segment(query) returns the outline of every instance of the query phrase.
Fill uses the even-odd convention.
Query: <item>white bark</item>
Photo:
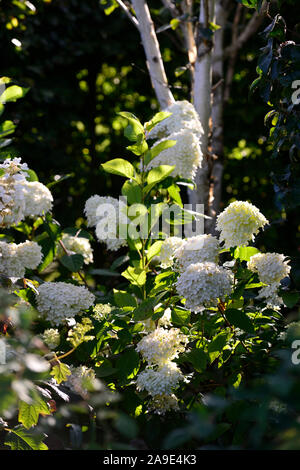
[[[147,64],[153,87],[160,105],[162,109],[163,109],[175,102],[173,95],[169,88],[167,78],[164,67],[157,38],[152,20],[146,0],[132,0],[132,4],[134,9],[138,23],[138,27],[146,57]]]
[[[211,44],[202,38],[197,42],[198,47],[197,52],[197,57],[195,65],[194,84],[193,96],[194,106],[197,112],[204,131],[204,134],[201,140],[201,148],[204,156],[203,161],[202,168],[199,168],[195,180],[198,189],[189,192],[189,202],[195,207],[196,204],[204,204],[206,210],[208,206],[209,194],[209,172],[208,149],[208,139],[210,131],[211,103],[212,66],[211,49]],[[199,23],[203,27],[208,27],[208,22],[214,22],[214,18],[215,0],[201,0],[200,5]]]

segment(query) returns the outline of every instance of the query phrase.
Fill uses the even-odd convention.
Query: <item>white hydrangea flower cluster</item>
[[[280,309],[281,305],[283,305],[283,301],[281,297],[279,297],[278,292],[278,284],[271,284],[271,285],[261,288],[258,294],[257,299],[261,299],[265,301],[266,303],[267,308],[269,308],[275,310],[275,311]]]
[[[33,182],[27,181],[28,173],[28,168],[27,164],[21,162],[20,158],[6,159],[0,166],[0,225],[4,227],[10,227],[11,225],[20,223],[26,217],[37,217],[49,211],[52,207],[53,198],[48,188],[39,182]]]
[[[289,275],[291,268],[286,260],[284,255],[276,253],[258,253],[251,257],[248,263],[248,269],[252,271],[257,272],[260,280],[262,282],[269,285],[272,284],[279,284],[281,280]]]
[[[151,395],[152,399],[150,403],[150,407],[155,413],[162,414],[171,409],[176,409],[175,402],[177,403],[176,396],[174,401],[174,396],[172,392],[185,378],[181,371],[175,362],[171,361],[184,351],[188,340],[186,336],[181,333],[179,329],[175,328],[166,329],[158,325],[156,329],[142,339],[138,344],[136,349],[148,363],[147,368],[137,376],[136,385],[139,391],[145,390]],[[169,312],[167,312],[166,319],[169,317]],[[164,400],[165,406],[161,406]],[[165,400],[160,399],[164,396]]]
[[[225,248],[248,245],[248,242],[254,240],[254,236],[258,233],[259,229],[264,227],[269,222],[259,210],[259,209],[249,202],[243,201],[234,201],[222,212],[218,215],[217,220],[216,229],[221,232],[220,235],[220,240],[225,242]]]
[[[56,329],[50,328],[52,329],[46,329],[43,334],[42,337],[43,340],[48,347],[52,350],[56,349],[59,346],[60,342],[60,335],[58,330]]]
[[[68,319],[73,317],[83,311],[87,309],[94,303],[95,297],[86,287],[63,282],[45,282],[39,286],[37,296],[36,294],[37,308],[40,314],[46,318],[51,324],[59,325]]]
[[[282,299],[278,295],[277,290],[280,285],[280,281],[289,275],[291,269],[284,255],[276,253],[258,253],[251,257],[248,263],[248,269],[254,272],[258,272],[259,280],[268,286],[262,288],[259,292],[258,298],[266,299],[267,307],[277,310],[283,303]]]
[[[172,266],[173,265],[175,252],[180,248],[183,243],[182,239],[178,237],[168,237],[163,241],[160,252],[159,257],[162,268],[167,268]]]
[[[200,146],[199,137],[188,129],[183,129],[180,131],[169,135],[167,140],[172,140],[177,141],[175,145],[161,151],[155,158],[151,160],[147,167],[147,170],[160,165],[170,165],[175,167],[171,174],[173,176],[179,176],[185,179],[193,180],[196,174],[197,168],[201,167],[203,155]],[[161,143],[167,139],[162,139],[155,143],[153,147]]]
[[[210,262],[217,263],[218,259],[218,255],[220,250],[219,242],[217,238],[211,235],[202,234],[204,235],[200,235],[188,238],[182,242],[179,248],[175,250],[174,256],[176,259],[176,266],[182,271],[186,270],[190,264],[200,263],[205,262]]]
[[[146,390],[153,398],[160,395],[171,395],[172,390],[178,386],[180,381],[184,381],[184,376],[176,364],[176,363],[169,361],[161,367],[156,370],[150,367],[148,367],[138,375],[136,383],[138,391]]]
[[[152,160],[148,166],[149,169],[162,164],[175,165],[176,168],[173,171],[173,176],[177,175],[184,178],[193,180],[196,174],[197,168],[201,166],[203,157],[200,144],[200,140],[203,133],[203,129],[196,111],[193,105],[187,101],[177,101],[167,108],[166,111],[171,113],[171,115],[159,123],[149,132],[148,137],[152,139],[160,139],[154,144],[153,148],[157,145],[165,140],[175,140],[176,144],[172,147],[166,149],[161,152]]]
[[[162,366],[177,357],[178,357],[179,353],[184,352],[187,339],[177,328],[172,328],[168,330],[162,327],[157,327],[154,331],[143,338],[138,344],[136,349],[150,365],[155,365]]]
[[[37,243],[32,241],[28,241],[18,244],[0,241],[0,274],[7,277],[18,279],[24,277],[26,268],[31,269],[35,269],[42,262],[42,251],[40,245]]]
[[[203,310],[205,306],[216,306],[218,299],[224,299],[225,296],[230,294],[232,290],[233,276],[230,271],[211,262],[200,263],[190,264],[184,272],[179,277],[176,283],[178,293],[186,299],[186,306],[196,313]]]
[[[171,115],[159,123],[149,132],[148,137],[152,139],[159,139],[168,137],[169,135],[180,131],[184,128],[189,130],[194,133],[200,138],[203,133],[203,128],[201,124],[197,113],[194,107],[190,102],[185,100],[181,101],[177,101],[164,110],[172,114]]]
[[[61,240],[64,246],[70,254],[79,254],[83,256],[85,264],[89,264],[93,262],[93,253],[91,245],[88,239],[84,237],[76,236],[72,236],[64,233]],[[65,252],[63,248],[59,242],[57,249],[57,256],[60,257],[64,256]]]
[[[86,202],[84,212],[87,218],[88,226],[92,227],[96,227],[96,235],[99,241],[106,243],[108,249],[112,251],[116,251],[123,246],[127,245],[126,239],[119,238],[118,233],[120,224],[125,225],[128,223],[127,212],[127,206],[123,201],[109,196],[104,197],[97,195],[92,195]]]
[[[153,397],[149,404],[149,411],[153,411],[157,414],[159,415],[163,415],[168,411],[178,411],[179,409],[177,396],[173,394],[168,395],[164,394],[160,394],[162,395],[157,395]]]

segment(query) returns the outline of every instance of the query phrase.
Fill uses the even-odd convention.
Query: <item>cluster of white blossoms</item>
[[[245,201],[234,201],[222,212],[218,215],[217,220],[216,229],[221,232],[220,235],[220,240],[225,242],[224,246],[227,248],[248,245],[249,241],[253,241],[256,234],[258,233],[259,229],[264,227],[269,222],[259,210],[259,209],[250,203]]]
[[[269,285],[272,284],[278,284],[283,279],[289,275],[291,268],[286,260],[284,255],[276,253],[258,253],[251,257],[248,263],[248,269],[252,271],[257,272],[260,280],[262,282]]]
[[[37,243],[32,241],[28,241],[18,244],[0,241],[0,274],[6,277],[15,279],[24,278],[26,268],[31,269],[35,269],[42,262],[42,251],[40,245]]]
[[[159,415],[163,415],[168,411],[172,410],[175,411],[179,411],[178,400],[175,394],[168,395],[164,394],[160,394],[162,395],[157,395],[153,397],[149,404],[149,411],[153,411],[157,414]]]
[[[258,298],[265,299],[268,307],[278,309],[283,303],[282,299],[278,295],[277,290],[280,285],[280,281],[289,275],[291,269],[284,255],[276,253],[258,253],[251,257],[247,265],[250,271],[257,272],[259,279],[262,283],[267,284],[267,286],[262,288],[259,292]]]
[[[186,307],[195,312],[202,311],[205,307],[217,305],[218,299],[223,300],[225,296],[230,294],[232,292],[233,276],[230,271],[211,262],[190,264],[187,268],[178,278],[176,284],[177,292],[186,299]]]
[[[163,242],[160,251],[159,258],[162,268],[167,268],[172,266],[174,261],[175,255],[176,250],[180,248],[184,240],[178,237],[167,237]]]
[[[93,253],[91,245],[88,239],[84,237],[76,236],[72,236],[68,234],[63,234],[61,241],[69,254],[79,254],[83,256],[85,265],[93,262]],[[65,252],[63,248],[60,243],[58,243],[57,250],[57,257],[61,257],[65,255]]]
[[[154,329],[154,331],[143,338],[138,344],[136,349],[149,364],[161,366],[177,357],[182,352],[185,350],[186,340],[187,337],[181,333],[179,329],[175,328],[167,329],[161,327]]]
[[[45,330],[42,336],[42,338],[46,345],[52,350],[56,349],[59,346],[60,342],[60,334],[58,330],[56,329],[51,328]]]
[[[193,180],[196,174],[197,168],[201,166],[203,157],[200,144],[200,140],[203,133],[203,129],[196,111],[193,105],[187,101],[177,101],[165,110],[172,114],[160,122],[148,133],[148,138],[155,139],[160,139],[154,144],[153,149],[157,145],[166,140],[175,140],[177,144],[162,151],[152,160],[148,166],[149,169],[162,164],[175,165],[173,172],[173,176],[179,176],[188,179]]]
[[[144,371],[139,374],[136,381],[137,390],[141,391],[145,390],[151,395],[152,399],[150,405],[150,409],[159,414],[163,414],[170,409],[177,409],[178,405],[176,396],[171,392],[176,389],[181,381],[186,379],[175,362],[171,361],[184,351],[188,340],[186,336],[181,333],[179,329],[175,328],[166,329],[158,325],[156,329],[142,339],[138,344],[136,349],[148,364]],[[163,407],[161,397],[168,398],[164,403]]]
[[[48,188],[39,182],[33,182],[27,181],[28,173],[28,168],[27,164],[21,162],[20,158],[6,159],[0,166],[0,225],[6,228],[19,223],[27,217],[35,217],[40,216],[52,209],[53,198]]]
[[[87,309],[94,303],[95,297],[86,287],[63,282],[45,282],[39,286],[37,295],[36,293],[37,307],[39,313],[47,319],[51,324],[58,325],[62,324],[68,319],[72,318],[76,315]]]
[[[201,124],[197,113],[194,107],[190,102],[185,100],[181,101],[177,101],[164,110],[172,114],[166,118],[162,121],[155,125],[155,127],[149,132],[148,137],[152,139],[159,139],[168,137],[169,135],[180,131],[184,128],[184,129],[188,129],[192,132],[196,134],[200,137],[203,133],[203,129]]]
[[[217,238],[211,235],[202,234],[204,235],[199,235],[188,238],[182,241],[181,245],[175,250],[174,254],[174,258],[176,258],[176,266],[178,266],[181,271],[185,271],[188,267],[191,264],[207,262],[217,263],[219,254],[220,248],[219,242]]]
[[[164,141],[167,140],[172,140],[177,141],[175,145],[161,151],[147,166],[147,170],[160,165],[170,165],[175,167],[171,174],[173,176],[179,176],[185,179],[193,180],[196,174],[197,168],[201,166],[203,156],[199,141],[199,137],[188,129],[183,129],[180,131],[169,135],[167,139],[160,140],[152,147],[153,149]]]
[[[146,390],[152,397],[156,397],[158,395],[170,395],[172,390],[178,387],[179,383],[184,380],[184,376],[179,368],[175,363],[170,361],[165,364],[157,369],[155,369],[148,367],[138,375],[136,383],[138,391]]]
[[[108,196],[104,197],[97,195],[92,195],[86,202],[84,210],[87,220],[88,227],[96,227],[96,235],[99,241],[104,242],[109,250],[116,251],[123,246],[127,245],[126,238],[119,238],[119,229],[120,225],[127,225],[128,221],[127,214],[127,207],[124,201]]]

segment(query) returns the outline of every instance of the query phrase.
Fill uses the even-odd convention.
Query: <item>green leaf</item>
[[[180,189],[176,184],[172,184],[172,185],[168,187],[168,191],[169,195],[173,200],[175,202],[181,207],[183,206],[182,200],[180,194]]]
[[[161,247],[163,243],[163,240],[159,240],[155,242],[154,242],[147,251],[147,258],[149,262],[153,257],[158,255],[160,252]]]
[[[13,133],[16,127],[16,125],[11,121],[4,121],[0,126],[0,138],[3,138]]]
[[[62,382],[67,380],[68,376],[72,375],[71,374],[71,371],[68,365],[60,362],[59,364],[54,366],[50,373],[54,377],[58,384],[62,383]]]
[[[23,424],[26,429],[30,428],[38,423],[39,416],[41,413],[45,415],[49,415],[50,413],[49,407],[45,401],[41,397],[37,397],[31,405],[23,401],[19,402],[19,411],[18,418],[19,422]]]
[[[118,307],[128,307],[128,306],[132,307],[136,307],[137,305],[136,299],[130,294],[127,292],[114,289],[114,299]]]
[[[145,161],[145,165],[146,165],[164,150],[172,147],[175,146],[177,141],[175,140],[163,140],[163,141],[153,146],[150,151],[150,159],[148,158],[149,160]]]
[[[139,136],[144,134],[144,130],[143,126],[136,116],[134,114],[127,112],[119,112],[118,114],[123,117],[127,119],[129,121],[129,125],[125,128],[124,134],[127,139],[131,141],[138,141],[139,137]]]
[[[70,255],[64,255],[61,259],[60,257],[60,261],[69,271],[73,272],[77,272],[82,268],[84,261],[84,257],[80,254],[74,254]]]
[[[122,276],[129,280],[131,284],[136,285],[140,287],[144,285],[146,281],[146,272],[142,268],[129,266],[126,270],[122,272]]]
[[[175,168],[175,166],[165,165],[161,165],[157,167],[156,167],[151,170],[150,171],[147,176],[147,182],[149,186],[152,186],[158,183],[170,175]],[[147,185],[146,188],[147,190]]]
[[[193,366],[198,372],[203,372],[206,368],[208,360],[208,357],[204,350],[196,348],[193,348],[186,356],[186,358]]]
[[[162,121],[168,117],[171,116],[172,113],[164,111],[161,111],[154,115],[154,116],[149,122],[145,124],[145,128],[147,131],[148,132],[155,127],[158,123]]]
[[[139,134],[141,135],[138,135],[136,143],[130,146],[127,146],[126,148],[136,155],[139,156],[143,155],[148,149],[148,145],[145,139],[144,134]]]
[[[133,379],[136,375],[139,369],[140,362],[140,358],[138,353],[134,349],[130,349],[122,353],[120,358],[116,362],[116,366],[118,370],[118,374],[117,374],[121,381],[123,383],[130,379]]]
[[[122,195],[127,197],[128,202],[129,204],[142,203],[142,190],[140,186],[136,181],[132,181],[126,180],[122,188]]]
[[[154,307],[158,304],[160,299],[162,295],[159,296],[154,298],[150,298],[143,301],[134,311],[134,320],[137,321],[142,321],[147,319],[151,317],[154,313]]]
[[[118,158],[109,161],[101,165],[106,172],[126,177],[130,179],[134,177],[134,168],[131,163],[123,159]]]
[[[293,308],[297,303],[299,300],[300,296],[298,292],[281,292],[281,296],[285,305],[289,308]]]
[[[234,257],[235,259],[239,258],[242,261],[249,261],[251,257],[252,256],[260,252],[257,248],[253,247],[237,247],[234,252]]]
[[[248,316],[243,311],[235,309],[227,309],[225,313],[226,317],[230,323],[234,326],[243,330],[249,333],[254,333],[254,327],[252,322]]]
[[[228,333],[224,332],[220,332],[222,333],[217,334],[209,344],[208,346],[208,350],[209,356],[211,363],[217,358],[219,357],[223,350],[227,342],[228,337],[229,337]]]
[[[20,98],[24,97],[29,90],[29,88],[24,88],[16,85],[12,85],[5,89],[1,96],[0,97],[0,102],[4,104],[7,102],[14,102]]]
[[[43,443],[43,439],[47,436],[43,433],[40,433],[32,430],[30,431],[26,430],[23,426],[20,425],[11,430],[6,437],[5,444],[6,445],[11,447],[11,450],[48,450],[47,445]]]
[[[181,325],[187,325],[190,321],[190,315],[191,315],[189,310],[184,309],[180,307],[175,307],[172,311],[171,317],[172,319],[172,323],[178,324]]]

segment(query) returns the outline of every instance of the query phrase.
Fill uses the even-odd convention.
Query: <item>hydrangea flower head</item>
[[[256,234],[258,233],[259,229],[264,227],[268,222],[268,221],[256,206],[246,201],[234,201],[222,212],[221,212],[217,218],[217,222],[216,227],[219,232],[220,230],[220,240],[225,242],[225,248],[248,245],[249,241],[253,241]]]
[[[257,272],[260,280],[262,282],[269,285],[272,284],[278,284],[281,280],[289,275],[291,268],[286,260],[284,255],[276,253],[258,253],[251,257],[248,263],[248,269],[252,271]]]
[[[179,353],[184,351],[187,340],[187,337],[181,333],[179,329],[175,328],[172,328],[168,330],[162,327],[158,327],[154,331],[143,338],[137,345],[136,349],[149,364],[157,365],[161,366],[175,358],[178,357]]]
[[[36,295],[37,304],[37,308],[40,314],[44,316],[51,324],[58,325],[64,323],[67,319],[72,318],[76,315],[89,308],[93,303],[96,297],[85,287],[63,282],[45,282],[38,287],[38,295]]]
[[[186,299],[186,307],[195,312],[203,310],[205,306],[215,306],[219,299],[224,299],[225,296],[230,294],[232,290],[232,273],[224,268],[217,266],[215,263],[209,262],[190,264],[184,272],[179,277],[176,283],[177,292]]]
[[[201,167],[203,155],[201,150],[199,138],[194,133],[187,129],[184,128],[178,132],[168,135],[168,140],[174,140],[177,142],[174,146],[164,149],[147,165],[147,170],[160,165],[170,165],[175,167],[172,173],[172,176],[179,176],[189,180],[193,180],[196,174],[197,168]],[[165,140],[163,139],[154,144],[153,148]]]
[[[218,239],[210,234],[208,235],[204,234],[188,238],[189,239],[184,240],[179,248],[176,249],[174,256],[176,259],[176,266],[177,264],[182,272],[191,264],[203,262],[217,262],[220,248]]]

